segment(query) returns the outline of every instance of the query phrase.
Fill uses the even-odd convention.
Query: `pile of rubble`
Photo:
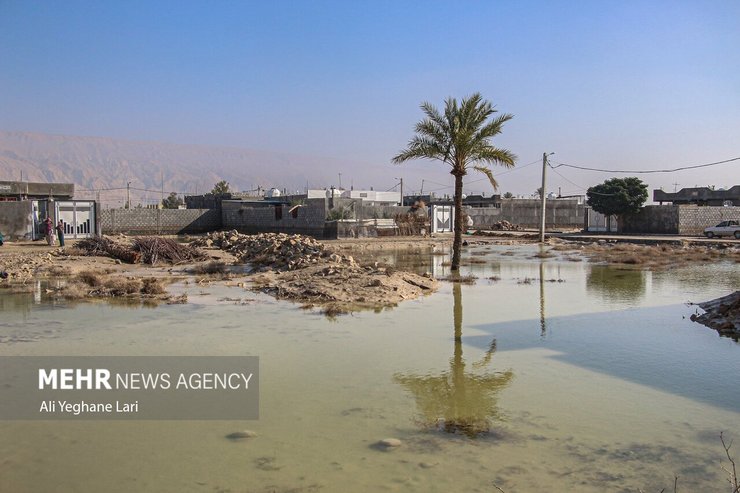
[[[48,270],[54,263],[52,253],[32,253],[28,254],[18,253],[8,253],[0,257],[0,282],[4,281],[13,282],[13,281],[26,282],[31,280],[41,272]]]
[[[331,248],[311,237],[278,233],[265,233],[247,236],[234,231],[212,233],[191,243],[200,247],[220,248],[239,258],[243,262],[261,267],[260,274],[252,278],[256,289],[271,294],[280,299],[287,299],[304,303],[305,307],[320,306],[326,314],[336,314],[395,305],[403,300],[412,299],[435,291],[439,284],[430,275],[423,276],[380,266],[376,262],[372,265],[361,265],[350,256],[338,254]]]
[[[523,228],[508,221],[503,220],[493,224],[490,229],[494,231],[519,231],[523,230]]]
[[[697,304],[706,312],[702,315],[694,314],[691,315],[691,320],[717,330],[719,334],[737,340],[740,338],[740,291],[736,291],[729,295],[709,301]]]
[[[235,229],[231,231],[211,233],[190,243],[198,247],[213,247],[222,249],[239,258],[241,262],[248,263],[281,271],[301,269],[315,264],[324,263],[340,264],[348,266],[358,265],[352,257],[335,253],[323,244],[312,237],[294,234],[274,233],[263,233],[252,235],[239,234]]]

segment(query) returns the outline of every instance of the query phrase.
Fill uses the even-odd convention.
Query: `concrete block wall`
[[[621,233],[638,234],[679,234],[679,207],[671,205],[652,205],[643,207],[637,214],[626,215],[618,217],[618,231]]]
[[[6,240],[23,239],[31,239],[33,230],[33,205],[31,201],[18,201],[14,202],[0,202],[0,233],[2,233]]]
[[[215,209],[105,209],[99,212],[102,234],[111,234],[120,233],[136,235],[163,234],[177,234],[200,233],[221,229],[221,212]]]
[[[487,228],[497,222],[505,220],[517,225],[528,228],[536,228],[540,226],[541,218],[540,214],[541,206],[540,200],[534,199],[502,199],[500,207],[466,208],[467,212],[473,220],[475,228]],[[557,200],[547,200],[546,205],[546,228],[583,228],[585,213],[585,205],[575,200],[559,199]]]
[[[740,207],[736,206],[731,207],[707,206],[682,205],[680,206],[675,206],[678,210],[678,228],[679,234],[686,235],[701,235],[706,227],[713,226],[725,220],[736,220],[740,221]]]
[[[243,233],[252,234],[263,232],[279,232],[310,235],[319,238],[331,237],[331,233],[325,228],[326,220],[325,199],[309,199],[303,206],[296,209],[294,214],[290,212],[291,206],[282,204],[263,206],[255,206],[246,204],[239,201],[223,201],[221,210],[222,216],[222,224],[224,229],[235,229]]]

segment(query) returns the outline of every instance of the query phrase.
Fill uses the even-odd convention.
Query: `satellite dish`
[[[462,196],[461,196],[463,200],[467,198],[467,195],[466,194],[462,194]]]

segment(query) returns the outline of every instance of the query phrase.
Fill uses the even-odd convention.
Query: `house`
[[[654,190],[653,195],[653,201],[658,202],[661,206],[665,202],[675,205],[684,205],[691,204],[705,206],[740,206],[740,185],[736,185],[728,190],[721,189],[717,190],[708,187],[684,188],[675,193],[671,193],[660,190]]]

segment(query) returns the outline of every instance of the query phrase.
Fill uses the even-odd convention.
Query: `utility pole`
[[[131,181],[127,182],[127,196],[126,209],[130,209],[130,187]]]
[[[541,214],[540,237],[540,242],[543,243],[545,242],[545,234],[546,212],[546,174],[547,160],[548,156],[555,153],[543,153],[542,183],[541,194]]]
[[[403,178],[394,178],[397,179],[400,181],[400,198],[401,198],[400,202],[400,206],[402,206],[404,205],[403,198],[404,200],[403,191]]]
[[[339,189],[342,189],[341,178],[341,173],[342,172],[338,173],[339,177]]]
[[[420,196],[423,196],[424,181],[426,180],[422,179],[421,189],[420,194]]]
[[[164,183],[163,172],[161,169],[161,198],[158,208],[163,208],[164,204]]]

